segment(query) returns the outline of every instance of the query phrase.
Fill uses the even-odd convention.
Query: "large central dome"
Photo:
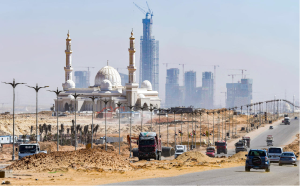
[[[96,76],[95,77],[95,86],[101,86],[101,82],[106,79],[110,81],[113,87],[120,86],[121,86],[121,79],[120,75],[117,70],[110,66],[106,66],[99,70]]]

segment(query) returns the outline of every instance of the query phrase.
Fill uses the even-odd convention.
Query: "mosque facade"
[[[134,110],[138,110],[142,107],[147,111],[151,106],[159,109],[161,101],[158,96],[158,92],[152,90],[152,84],[147,80],[143,81],[140,88],[136,80],[135,51],[135,38],[132,30],[129,40],[130,40],[129,53],[129,65],[127,66],[128,72],[128,82],[123,87],[121,84],[121,77],[117,70],[108,65],[99,70],[95,77],[94,85],[87,88],[76,88],[72,76],[73,71],[72,64],[72,58],[71,39],[68,31],[66,42],[66,48],[65,52],[66,56],[66,66],[64,67],[65,73],[65,82],[62,84],[63,90],[55,100],[55,109],[62,112],[71,111],[78,111],[82,112],[87,111],[92,111],[94,106],[94,112],[103,112],[106,108],[115,111],[119,108],[117,104],[121,102],[121,110],[129,110],[128,106],[135,106]],[[93,96],[97,98],[93,102],[92,98]],[[76,94],[80,95],[78,97],[74,96]]]

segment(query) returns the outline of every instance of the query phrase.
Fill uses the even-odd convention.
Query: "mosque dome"
[[[104,79],[101,83],[100,88],[101,86],[101,90],[106,91],[112,90],[112,84],[108,79]]]
[[[70,94],[68,96],[66,96],[72,100],[74,99],[74,96]]]
[[[66,83],[63,84],[64,89],[75,88],[75,83],[71,80],[67,80]]]
[[[152,85],[150,81],[146,80],[144,80],[141,85],[141,88],[145,88],[149,91],[152,91]]]
[[[113,87],[120,86],[121,86],[121,79],[120,75],[117,70],[110,66],[106,66],[101,69],[101,71],[100,69],[96,75],[95,80],[95,86],[101,86],[103,80],[109,80],[111,84]]]
[[[137,95],[140,97],[138,98],[145,98],[145,96],[146,95],[142,94]]]

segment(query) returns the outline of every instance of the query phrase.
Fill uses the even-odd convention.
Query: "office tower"
[[[196,85],[196,72],[194,71],[188,71],[186,72],[185,73],[185,89],[185,93],[184,106],[188,106],[195,105],[195,101]]]
[[[167,70],[167,73],[165,89],[165,106],[168,107],[174,107],[181,106],[182,104],[182,91],[180,87],[179,86],[179,69],[177,68],[172,68]]]
[[[75,87],[78,88],[88,88],[89,86],[89,72],[87,71],[75,71]]]
[[[214,87],[213,89],[214,85],[213,73],[211,72],[203,72],[202,75],[202,87],[201,92],[202,98],[201,97],[202,106],[200,107],[207,109],[213,109],[214,105]]]
[[[228,108],[237,107],[241,107],[239,106],[250,104],[252,100],[252,92],[253,80],[251,79],[241,79],[241,82],[235,83],[227,83],[226,86],[227,90],[227,94],[226,107]]]

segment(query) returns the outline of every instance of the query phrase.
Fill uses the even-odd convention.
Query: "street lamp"
[[[201,109],[199,113],[200,115],[200,141],[199,150],[201,147],[201,135],[202,137],[201,132],[201,120],[202,112]]]
[[[231,108],[227,109],[229,110],[229,134],[228,132],[229,136],[227,137],[230,137],[230,112]]]
[[[91,141],[92,141],[91,144],[91,148],[93,148],[93,133],[94,127],[93,123],[94,111],[94,100],[98,97],[95,97],[94,95],[88,98],[92,99],[93,104],[92,107],[92,130],[91,134],[92,132]],[[76,105],[76,100],[75,103]]]
[[[134,106],[130,105],[128,107],[130,110],[130,159],[132,157],[131,154],[131,135],[132,121],[132,108],[134,108]]]
[[[149,109],[151,113],[151,132],[153,132],[152,116],[153,112],[154,109],[152,104],[150,104],[150,108]]]
[[[159,111],[159,139],[160,137],[160,119],[161,111],[164,110],[160,108],[158,109]]]
[[[169,130],[168,119],[168,114],[170,110],[168,109],[166,109],[167,114],[166,118],[167,116],[167,146],[169,146],[169,139],[168,141],[169,137],[169,132],[168,128]]]
[[[208,139],[207,143],[208,141],[208,145],[209,143],[210,131],[209,130],[209,117],[208,119],[209,112],[207,110],[206,114],[207,112],[207,118],[208,130],[207,135]]]
[[[121,112],[120,106],[123,104],[119,102],[117,104],[119,108],[119,155],[120,153],[120,142],[121,144],[120,137],[120,110]]]
[[[37,135],[38,131],[37,133],[38,127],[38,92],[41,88],[45,88],[50,86],[38,87],[38,84],[36,84],[36,87],[34,87],[26,85],[27,87],[32,88],[36,91],[36,143],[38,143],[37,136]]]
[[[101,100],[104,102],[105,106],[104,110],[105,108],[105,149],[107,152],[107,137],[106,132],[107,134],[106,126],[107,128],[106,120],[107,110],[106,106],[107,108],[107,103],[110,101],[106,100],[106,97],[105,100]]]
[[[212,110],[213,116],[213,144],[215,144],[214,141],[214,116],[215,112],[213,111]]]
[[[218,140],[220,140],[220,110],[217,111],[218,115]]]
[[[183,116],[183,110],[181,110],[181,146],[182,144],[182,137],[183,135],[182,130]]]
[[[13,83],[2,82],[2,83],[9,84],[13,87],[13,148],[12,159],[14,162],[15,158],[15,154],[14,156],[15,152],[14,154],[15,146],[15,139],[14,130],[15,132],[14,128],[15,128],[14,116],[15,100],[15,89],[17,85],[22,84],[27,84],[25,83],[15,83],[15,79],[13,79]]]
[[[76,128],[77,130],[76,123],[76,114],[77,110],[76,107],[76,101],[77,97],[81,96],[83,94],[77,94],[75,90],[75,94],[73,94],[73,95],[75,99],[75,150],[76,152],[77,142],[77,131]]]
[[[62,92],[64,91],[59,91],[58,88],[58,86],[56,91],[52,91],[48,90],[50,92],[54,92],[55,93],[57,97],[56,104],[56,109],[57,123],[57,151],[59,151],[59,133],[58,118],[58,95]]]

